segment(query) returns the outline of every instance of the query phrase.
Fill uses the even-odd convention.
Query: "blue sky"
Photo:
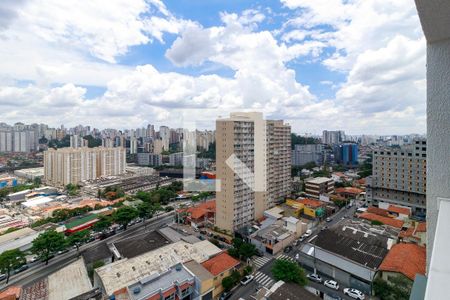
[[[179,118],[179,110],[196,109],[199,116],[204,115],[214,119],[214,113],[205,110],[213,109],[222,115],[235,110],[261,110],[269,118],[283,118],[292,125],[293,131],[319,133],[325,129],[340,129],[352,134],[401,134],[425,132],[425,43],[414,5],[410,0],[272,0],[268,1],[140,0],[112,0],[107,3],[95,0],[83,5],[76,1],[46,0],[39,4],[25,1],[5,1],[0,4],[0,34],[3,38],[0,54],[0,119],[10,122],[44,122],[54,126],[64,123],[69,126],[81,123],[99,127],[139,127],[148,124],[169,125]]]

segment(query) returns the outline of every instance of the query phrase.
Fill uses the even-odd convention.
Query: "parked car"
[[[299,239],[300,242],[304,241],[306,238],[305,234],[304,236],[303,234]]]
[[[251,282],[254,278],[254,276],[252,275],[248,275],[244,277],[240,282],[242,285],[246,285]]]
[[[331,222],[332,220],[332,218],[328,217],[326,218],[326,222]]]
[[[290,253],[288,252],[292,251],[293,247],[291,246],[286,246],[283,251],[285,253]]]
[[[360,300],[364,300],[365,299],[365,295],[360,291],[356,289],[352,288],[345,288],[344,290],[344,294],[352,298]]]
[[[312,235],[312,231],[308,229],[305,233],[304,236],[307,237],[311,236]]]
[[[7,277],[7,275],[5,274],[0,274],[0,281],[2,281],[6,279]]]
[[[256,248],[255,255],[259,257],[263,257],[264,255],[264,253],[257,249]]]
[[[294,240],[293,245],[293,246],[297,246],[300,242],[299,240]]]
[[[66,249],[58,251],[57,254],[59,255],[69,252],[69,249],[66,248]]]
[[[295,256],[295,259],[298,260],[299,260],[300,256],[298,252]]]
[[[322,283],[322,279],[318,274],[314,273],[311,273],[307,275],[307,278],[313,281],[320,283]]]
[[[225,292],[220,296],[219,300],[226,300],[230,298],[232,294],[231,292]]]
[[[326,280],[324,283],[325,286],[336,290],[339,290],[339,285],[336,281],[332,280]]]
[[[25,264],[26,265],[23,265],[20,267],[14,270],[14,274],[16,274],[24,271],[28,269],[29,267],[29,266]]]
[[[322,231],[328,229],[328,225],[327,227],[326,225],[322,227],[321,230]]]

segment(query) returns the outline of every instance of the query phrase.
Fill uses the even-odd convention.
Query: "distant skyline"
[[[413,0],[269,0],[265,1],[187,0],[121,0],[88,2],[48,0],[39,2],[23,0],[5,0],[0,2],[0,122],[46,123],[55,127],[61,124],[71,127],[81,123],[100,128],[136,128],[152,124],[179,127],[179,109],[201,109],[216,108],[223,115],[244,109],[264,110],[267,119],[282,119],[291,124],[293,132],[321,134],[322,130],[343,130],[349,135],[372,134],[379,135],[425,133],[426,119],[425,42]]]

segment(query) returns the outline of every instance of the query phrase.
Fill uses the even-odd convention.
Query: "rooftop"
[[[97,269],[95,271],[101,279],[107,294],[110,295],[120,289],[128,286],[146,277],[156,273],[160,274],[166,271],[171,267],[176,264],[193,260],[200,263],[206,261],[212,256],[221,252],[219,248],[215,246],[208,241],[204,241],[194,244],[190,244],[182,240],[177,242],[129,259],[127,258],[123,259]]]
[[[318,247],[346,258],[365,266],[374,269],[380,265],[394,241],[398,232],[385,228],[381,228],[375,227],[363,222],[357,222],[350,220],[346,220],[346,222],[342,222],[337,226],[320,232],[313,243]]]
[[[393,205],[389,205],[388,210],[391,212],[393,212],[406,215],[411,215],[411,209],[406,207],[397,206]]]
[[[90,264],[96,261],[106,259],[112,257],[112,254],[110,250],[105,241],[104,241],[94,246],[96,247],[91,247],[83,251],[82,255],[86,263],[86,264]]]
[[[363,190],[358,188],[352,187],[342,187],[340,188],[336,188],[335,191],[337,193],[347,193],[351,194],[358,195],[363,192]]]
[[[85,266],[83,260],[84,259],[78,259],[76,262],[72,263],[65,267],[48,276],[48,300],[70,299],[74,297],[92,290],[92,286]]]
[[[327,183],[328,182],[333,180],[331,178],[323,177],[315,177],[317,178],[307,179],[305,181],[306,183],[319,184]]]
[[[152,250],[157,249],[169,243],[169,242],[166,238],[156,231],[151,231],[153,232],[148,232],[123,239],[114,243],[114,245],[119,252],[121,257],[132,258]]]
[[[309,300],[316,300],[320,299],[320,298],[309,292],[304,288],[294,283],[284,283],[284,284],[273,292],[268,298],[270,300],[288,300],[286,299],[292,300],[296,299]]]
[[[376,214],[366,212],[364,213],[359,214],[359,218],[361,218],[372,221],[377,221],[381,222],[386,225],[401,229],[403,226],[404,222],[400,220],[394,219],[388,217],[384,217]]]
[[[318,200],[311,199],[307,198],[305,198],[301,199],[295,200],[305,205],[306,206],[315,208],[323,206],[324,203]]]
[[[214,257],[200,264],[214,276],[216,276],[226,271],[239,265],[240,263],[239,261],[232,257],[227,253],[226,252],[222,252]]]
[[[190,207],[186,209],[180,209],[180,211],[185,211],[189,214],[191,218],[196,219],[202,218],[210,212],[215,212],[216,208],[216,201],[214,200],[210,200],[205,202],[204,202],[192,207]]]
[[[273,218],[278,219],[282,218],[284,210],[281,208],[277,206],[274,207],[269,209],[265,211],[264,212],[264,216]]]
[[[367,208],[367,212],[386,217],[390,216],[389,215],[389,211],[384,209],[372,206],[371,206]]]
[[[202,282],[210,279],[213,279],[213,275],[199,263],[193,260],[190,261],[185,263],[184,265]]]
[[[401,243],[393,246],[389,252],[386,256],[378,270],[385,271],[401,273],[413,281],[417,273],[418,274],[424,275],[426,266],[426,248],[410,243]]]
[[[180,286],[186,283],[193,283],[195,278],[183,265],[179,264],[173,266],[166,271],[160,274],[156,273],[141,279],[137,282],[129,286],[128,287],[128,295],[131,300],[145,299],[149,296],[153,295],[157,292],[161,291],[163,292],[169,289],[175,285]]]

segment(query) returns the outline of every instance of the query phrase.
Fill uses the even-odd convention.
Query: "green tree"
[[[118,209],[118,210],[113,213],[113,221],[117,223],[123,225],[123,226],[126,231],[129,222],[134,219],[138,216],[138,211],[131,207],[125,206]]]
[[[112,218],[108,216],[100,216],[98,221],[93,225],[92,229],[96,232],[101,232],[107,229],[108,228],[112,225]]]
[[[79,247],[83,244],[88,240],[90,235],[90,231],[88,230],[84,230],[73,233],[69,236],[67,240],[68,240],[68,244],[72,246],[75,246],[77,250],[77,252],[79,251]]]
[[[380,278],[376,279],[373,284],[374,293],[382,300],[407,300],[410,298],[410,294],[412,286],[412,282],[408,279],[402,276],[392,276],[389,283]]]
[[[64,234],[56,232],[56,231],[52,229],[46,231],[33,240],[32,245],[31,252],[37,255],[38,258],[45,261],[46,265],[47,265],[51,255],[58,251],[65,249],[67,245]]]
[[[139,204],[137,208],[138,216],[144,220],[144,222],[146,221],[145,220],[152,218],[157,209],[152,205],[147,202],[142,202],[144,203]],[[147,223],[143,223],[146,228],[147,224]]]
[[[271,270],[272,273],[275,279],[280,280],[287,282],[293,282],[298,284],[302,286],[306,285],[307,281],[304,270],[300,267],[299,267],[297,263],[286,260],[280,259],[281,260],[276,260]]]
[[[225,291],[229,291],[234,287],[236,283],[235,282],[231,276],[228,276],[222,279],[222,285]]]
[[[256,254],[256,248],[254,244],[248,243],[243,243],[239,249],[239,254],[242,260],[245,260],[251,257]]]
[[[3,252],[0,256],[0,269],[2,273],[6,274],[7,278],[6,279],[6,283],[8,284],[10,276],[11,271],[20,267],[26,263],[25,254],[21,251],[18,249],[15,249],[11,250],[7,250]]]

